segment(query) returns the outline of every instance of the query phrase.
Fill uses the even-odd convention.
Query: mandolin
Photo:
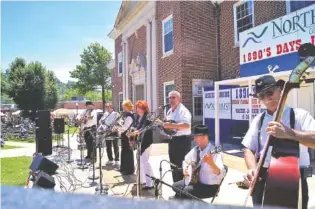
[[[290,208],[298,208],[300,192],[299,183],[300,185],[299,156],[299,143],[292,140],[282,140],[269,136],[264,147],[262,156],[260,158],[255,175],[251,183],[249,194],[253,195],[256,183],[262,176],[262,167],[268,155],[268,162],[270,156],[270,161],[266,176],[266,182],[263,194],[263,199],[262,206],[270,206]],[[275,115],[275,121],[279,122],[281,120],[286,100],[289,93],[292,89],[300,87],[300,79],[308,68],[315,60],[315,46],[309,43],[301,45],[299,52],[300,56],[307,58],[299,64],[291,73],[289,79],[285,84],[281,96]]]

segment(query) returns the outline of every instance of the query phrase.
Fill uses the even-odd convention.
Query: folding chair
[[[219,185],[219,187],[216,193],[213,197],[211,201],[211,203],[213,203],[215,198],[217,197],[221,187],[222,183],[223,182],[225,177],[226,177],[228,171],[228,167],[225,165],[224,164],[224,168],[226,172],[224,177],[222,179]]]

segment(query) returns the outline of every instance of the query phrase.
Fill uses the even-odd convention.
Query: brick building
[[[314,1],[261,1],[244,0],[240,1],[209,1],[205,2],[183,1],[123,1],[113,29],[109,35],[115,42],[115,57],[116,63],[112,75],[113,89],[113,105],[119,108],[121,102],[125,99],[130,99],[134,102],[140,99],[148,101],[153,111],[159,106],[167,103],[167,95],[170,90],[175,89],[182,93],[183,102],[192,113],[194,121],[201,121],[203,112],[202,89],[206,86],[213,86],[213,81],[236,78],[240,77],[239,47],[238,45],[239,33],[314,3]]]

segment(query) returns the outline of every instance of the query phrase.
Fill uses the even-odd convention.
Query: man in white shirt
[[[114,133],[108,135],[106,139],[106,150],[108,158],[108,163],[107,161],[106,165],[115,165],[119,166],[120,165],[119,156],[118,137],[118,136],[117,132],[112,132]],[[112,106],[113,105],[107,104],[106,107],[107,112],[105,112],[99,122],[100,126],[102,127],[104,131],[112,131],[107,129],[111,128],[111,127],[115,121],[119,116],[119,113],[115,112]],[[112,146],[114,150],[115,160],[113,157],[112,150]]]
[[[279,102],[284,81],[281,80],[277,81],[270,75],[259,77],[255,82],[256,86],[256,93],[253,95],[258,98],[267,108],[267,112],[257,115],[252,122],[248,131],[243,140],[242,144],[246,147],[244,150],[244,156],[248,171],[245,179],[249,184],[254,176],[258,161],[263,150],[269,134],[276,135],[269,129],[267,130],[268,123],[272,126],[276,124],[274,122],[270,123],[270,122],[274,120],[274,116]],[[311,132],[315,131],[315,122],[313,117],[306,111],[298,108],[292,109],[286,106],[281,119],[282,123],[288,126],[294,125],[294,131]],[[308,197],[308,187],[306,179],[303,175],[304,171],[310,166],[310,159],[307,147],[303,145],[305,142],[300,142],[299,146],[300,152],[300,168],[302,183],[302,207],[307,209]],[[265,180],[265,175],[262,175],[262,180],[257,182],[255,188],[253,196],[253,201],[254,205],[261,205],[262,203]],[[265,160],[264,168],[262,170],[263,174],[267,172],[268,160]],[[267,159],[271,158],[267,155]]]
[[[181,94],[177,91],[171,91],[168,96],[169,98],[169,103],[171,107],[168,111],[166,117],[166,121],[175,121],[173,122],[167,122],[162,125],[166,129],[172,129],[176,131],[176,134],[172,136],[171,140],[169,142],[169,154],[170,162],[180,167],[185,156],[191,149],[191,144],[192,140],[191,135],[191,114],[187,108],[181,103]],[[174,170],[173,172],[172,170],[173,182],[179,181],[183,179],[183,175],[181,171]]]
[[[91,159],[94,155],[94,160],[96,160],[96,149],[95,145],[93,148],[93,140],[95,139],[96,135],[97,117],[97,113],[95,109],[94,111],[94,104],[90,101],[86,101],[86,106],[87,110],[84,111],[79,117],[82,122],[81,121],[80,128],[80,135],[83,135],[87,148],[87,154],[86,159]]]
[[[209,133],[208,128],[203,125],[198,125],[194,127],[194,139],[197,145],[186,155],[183,164],[183,174],[187,180],[193,174],[188,172],[189,165],[201,165],[197,168],[191,167],[196,171],[198,182],[194,183],[190,182],[186,187],[185,184],[185,180],[181,180],[177,182],[175,182],[173,186],[179,189],[189,193],[199,198],[205,198],[212,197],[216,194],[220,184],[226,173],[223,163],[223,157],[221,153],[214,152],[215,148],[210,142],[208,137]],[[175,190],[176,193],[175,198],[190,198]]]

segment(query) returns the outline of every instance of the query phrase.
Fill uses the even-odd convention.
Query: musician
[[[245,179],[249,184],[253,178],[257,163],[262,152],[268,136],[266,129],[269,122],[273,121],[276,110],[279,103],[284,82],[283,80],[276,81],[273,76],[267,75],[259,78],[255,81],[256,87],[256,92],[253,96],[257,97],[267,108],[267,110],[264,115],[262,122],[261,121],[262,114],[257,115],[254,119],[249,129],[244,138],[242,143],[245,147],[244,152],[244,156],[248,171]],[[315,131],[314,118],[307,111],[297,108],[293,109],[294,114],[291,114],[291,107],[285,106],[281,121],[287,126],[290,126],[291,117],[295,117],[294,126],[294,130],[299,131],[309,132]],[[300,146],[300,172],[303,174],[306,168],[308,168],[310,164],[310,158],[307,147],[302,144],[308,144],[301,141]],[[262,201],[265,181],[264,175],[261,181],[257,182],[253,196],[253,201],[254,205],[261,205]],[[308,197],[308,185],[305,177],[301,175],[302,183],[302,207],[307,209]],[[262,169],[262,173],[266,173],[267,171],[265,164]]]
[[[123,120],[124,118],[124,123],[122,127],[117,127],[118,134],[121,136],[121,159],[120,172],[124,175],[132,175],[134,172],[134,157],[133,150],[130,146],[128,137],[126,135],[127,130],[131,127],[134,121],[134,116],[132,112],[133,108],[133,103],[129,100],[124,100],[122,104],[124,113]]]
[[[93,148],[93,139],[94,141],[96,135],[97,117],[97,113],[94,109],[94,105],[91,101],[87,101],[86,104],[85,103],[87,109],[83,112],[83,114],[79,116],[82,121],[80,125],[80,135],[82,135],[83,133],[84,138],[87,148],[87,156],[84,158],[92,160],[92,151],[94,154],[95,161],[96,159],[96,149],[95,145]],[[91,131],[86,131],[89,130]]]
[[[315,133],[314,131],[304,132],[295,130],[287,126],[281,122],[271,121],[273,122],[269,122],[266,130],[268,135],[271,135],[278,138],[283,139],[293,140],[299,142],[304,145],[312,149],[315,149]],[[311,126],[315,127],[315,120],[312,120],[307,122],[312,123]],[[310,116],[309,119],[311,118]]]
[[[108,158],[108,162],[106,162],[106,165],[113,165],[118,166],[120,165],[119,156],[118,137],[118,136],[117,132],[114,132],[110,134],[106,137],[110,140],[106,140],[106,150]],[[99,123],[102,127],[104,131],[112,131],[110,130],[106,130],[112,126],[115,121],[119,116],[119,113],[114,111],[114,110],[111,104],[107,104],[105,107],[107,111],[104,114],[100,120]],[[113,146],[115,158],[113,158],[112,149]]]
[[[163,127],[167,129],[174,129],[178,132],[173,136],[169,142],[169,156],[170,162],[180,167],[185,156],[191,149],[191,141],[192,143],[191,136],[191,114],[187,108],[181,103],[181,94],[177,91],[171,91],[168,96],[169,102],[171,108],[167,111],[166,120],[172,120],[176,122],[174,123],[167,122],[163,124]],[[173,181],[176,182],[183,179],[183,175],[181,171],[176,170],[172,171]]]
[[[193,162],[195,166],[202,160],[199,172],[198,179],[198,184],[193,184],[191,183],[187,186],[185,186],[184,179],[174,183],[173,186],[184,191],[189,193],[199,198],[206,198],[213,197],[216,193],[219,188],[219,185],[226,173],[223,163],[223,158],[221,153],[209,154],[211,150],[214,150],[214,146],[210,143],[208,135],[210,134],[207,127],[203,125],[198,125],[194,127],[194,140],[197,146],[192,149],[185,157],[183,164],[183,172],[184,176],[193,175],[188,173],[187,166]],[[190,198],[174,190],[176,194],[174,198]]]
[[[152,168],[149,162],[149,157],[151,152],[153,140],[153,134],[152,130],[148,130],[141,136],[142,140],[141,145],[140,167],[140,182],[141,184],[145,183],[145,187],[141,188],[144,190],[149,190],[154,188],[153,185],[151,178],[147,177],[146,174],[150,176],[152,176]],[[137,115],[134,122],[133,127],[138,130],[140,130],[151,124],[151,121],[148,119],[149,109],[148,105],[146,101],[137,101],[136,104],[136,111]],[[139,131],[135,131],[134,133],[139,133]]]

